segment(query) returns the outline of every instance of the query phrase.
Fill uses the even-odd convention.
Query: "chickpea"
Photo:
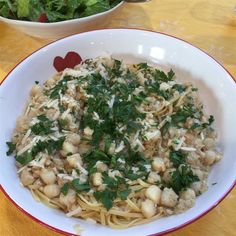
[[[190,188],[186,189],[187,190],[181,192],[180,194],[180,198],[186,200],[192,200],[193,198],[193,201],[196,197],[196,195],[193,189]]]
[[[162,192],[160,188],[159,187],[155,185],[153,185],[149,186],[146,190],[145,195],[148,199],[152,200],[155,204],[159,204],[160,202],[161,196],[161,192]]]
[[[64,166],[63,161],[59,158],[53,158],[53,163],[54,163],[56,168],[58,169],[62,169]]]
[[[35,84],[32,88],[30,94],[32,97],[40,95],[42,93],[42,89],[40,85]]]
[[[84,134],[88,137],[91,137],[94,131],[88,127],[87,126],[84,130]]]
[[[176,170],[175,168],[171,168],[171,169],[166,170],[163,175],[162,178],[162,179],[165,183],[169,183],[171,180],[172,173]]]
[[[166,169],[165,164],[162,158],[157,157],[153,159],[152,166],[153,170],[159,172],[164,172]]]
[[[100,161],[99,160],[96,164],[97,171],[99,172],[103,172],[108,170],[108,166],[104,163]]]
[[[72,155],[71,155],[67,157],[67,160],[70,166],[76,168],[78,165],[78,163],[81,167],[83,164],[83,162],[81,157],[79,153],[77,153]]]
[[[67,137],[67,140],[71,143],[76,146],[79,145],[80,141],[81,138],[79,134],[73,133],[71,135],[70,133]]]
[[[191,187],[194,191],[196,195],[199,195],[206,191],[208,187],[207,188],[207,183],[204,181],[198,181],[193,183],[192,183]]]
[[[142,214],[145,216],[143,217],[150,218],[156,214],[156,208],[154,202],[149,199],[146,199],[145,201],[141,203],[141,208]]]
[[[149,183],[154,184],[154,183],[162,181],[161,180],[161,179],[160,175],[155,172],[152,172],[152,170],[149,174],[147,181]]]
[[[205,153],[205,158],[203,160],[204,164],[208,165],[212,165],[216,160],[216,154],[215,152],[211,150],[207,150]]]
[[[161,200],[161,204],[168,207],[173,207],[177,204],[178,196],[173,190],[172,188],[164,188],[163,192],[162,190]]]
[[[42,169],[41,174],[40,172],[40,176],[44,183],[48,185],[50,184],[54,184],[56,180],[56,177],[53,171],[52,170]]]
[[[60,193],[60,187],[58,185],[54,184],[49,184],[51,185],[46,185],[43,190],[44,193],[47,197],[52,198],[57,197]]]
[[[22,171],[20,177],[21,181],[24,186],[27,186],[33,184],[33,183],[35,180],[32,174],[26,169],[25,169],[23,170]]]
[[[69,153],[70,153],[74,154],[78,152],[78,148],[71,143],[67,141],[64,141],[62,148],[64,152],[68,154]]]
[[[98,172],[97,172],[93,174],[93,180],[92,178],[93,184],[94,186],[98,186],[102,185],[103,181],[102,178],[102,174]]]
[[[64,195],[63,193],[61,193],[59,198],[59,202],[64,205],[68,208],[72,208],[71,207],[76,201],[76,192],[74,190],[70,189],[69,190],[67,194],[68,195]]]
[[[81,142],[80,146],[79,147],[78,152],[82,155],[86,153],[86,151],[87,153],[90,148],[90,145],[86,142]]]
[[[207,172],[203,171],[199,169],[192,169],[192,170],[195,176],[196,174],[197,176],[200,180],[204,180],[207,176]]]

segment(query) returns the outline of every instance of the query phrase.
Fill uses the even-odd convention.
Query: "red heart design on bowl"
[[[53,64],[54,68],[59,72],[60,72],[67,68],[73,68],[81,62],[82,60],[81,56],[77,53],[72,51],[66,54],[65,58],[63,58],[59,56],[55,57]]]

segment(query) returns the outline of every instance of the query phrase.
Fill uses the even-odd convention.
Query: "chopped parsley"
[[[83,191],[89,191],[91,188],[89,184],[90,183],[80,183],[80,181],[77,177],[77,179],[75,179],[70,182],[65,183],[61,188],[60,190],[62,194],[66,196],[68,193],[69,189],[73,189],[74,190],[78,193],[79,193]]]
[[[113,191],[109,191],[105,190],[103,191],[98,191],[94,192],[94,197],[104,205],[107,210],[108,210],[113,207],[113,202],[117,197],[117,192]]]
[[[63,194],[65,197],[67,195],[70,187],[69,183],[65,183],[61,188],[60,190]]]
[[[14,153],[16,149],[16,144],[15,144],[12,142],[6,142],[6,143],[8,147],[8,151],[6,152],[7,156],[8,156]]]
[[[64,119],[58,119],[58,125],[60,130],[66,129],[66,128],[68,124],[68,120]]]
[[[122,200],[126,200],[131,192],[131,190],[129,189],[124,189],[126,190],[118,191],[118,197]]]
[[[79,179],[74,179],[71,183],[72,188],[78,193],[82,191],[87,191],[91,189],[89,188],[91,188],[89,184],[81,184]]]
[[[66,111],[66,109],[63,105],[59,104],[58,107],[59,105],[59,109],[60,113],[62,113]]]
[[[112,140],[121,140],[125,133],[129,134],[133,133],[142,128],[142,125],[136,120],[141,119],[142,121],[145,117],[145,114],[137,110],[136,103],[138,102],[134,97],[135,101],[128,99],[129,95],[139,86],[136,79],[131,72],[127,71],[124,75],[124,79],[126,83],[118,83],[114,78],[120,74],[120,64],[122,63],[115,59],[112,69],[106,67],[109,79],[105,79],[99,74],[95,73],[88,76],[84,79],[88,82],[88,86],[85,88],[88,94],[92,95],[87,99],[87,112],[84,113],[81,122],[81,128],[89,127],[94,130],[91,143],[94,147],[98,147],[100,140],[105,139],[106,135],[110,135]],[[123,133],[117,129],[117,127],[127,126]]]
[[[48,119],[45,115],[41,115],[36,118],[40,121],[36,123],[31,127],[32,134],[33,133],[36,135],[45,135],[49,134],[53,132],[52,127],[53,129],[53,121],[49,120],[49,117]]]
[[[165,135],[171,126],[174,127],[180,128],[184,126],[183,125],[187,120],[189,118],[201,119],[202,113],[191,103],[187,103],[189,104],[185,105],[181,108],[180,108],[171,115],[170,118],[161,129],[163,135]],[[193,125],[192,128],[196,128],[196,125]],[[198,123],[197,126],[198,128]]]
[[[110,68],[108,65],[107,67],[104,63],[103,65],[106,69],[108,73],[108,75],[110,78],[119,77],[122,75],[123,71],[121,68],[121,61],[114,59],[113,66]]]
[[[147,94],[151,94],[153,93],[166,99],[166,100],[170,100],[173,96],[175,89],[170,89],[164,90],[166,91],[160,89],[161,84],[165,82],[166,83],[172,81],[175,74],[174,73],[171,69],[167,74],[162,71],[156,69],[153,71],[147,70],[147,69],[145,70],[147,79],[145,82],[145,90],[149,93]],[[148,75],[147,72],[147,71],[149,71]],[[150,75],[152,76],[147,76]]]
[[[140,70],[149,71],[150,73],[150,66],[146,63],[139,63],[137,66],[138,70]]]
[[[131,192],[131,190],[129,189],[125,179],[121,177],[117,176],[114,178],[109,177],[107,173],[105,172],[102,173],[103,177],[103,181],[106,186],[106,189],[102,191],[96,191],[94,194],[95,198],[103,204],[108,211],[113,205],[113,201],[118,197],[122,200],[126,200],[129,195]]]
[[[65,139],[65,137],[62,137],[57,140],[52,140],[52,139],[45,141],[43,141],[39,140],[34,146],[31,151],[33,156],[37,155],[40,152],[45,151],[49,154],[51,154],[55,151],[61,150],[62,145]]]
[[[31,152],[26,151],[26,152],[23,153],[23,154],[16,156],[16,161],[22,165],[26,165],[27,164],[33,160],[33,157]]]
[[[185,86],[181,84],[177,84],[173,85],[172,89],[176,90],[180,93],[182,93],[186,90],[186,86]]]
[[[37,154],[41,152],[45,152],[49,154],[52,154],[53,152],[61,150],[62,145],[65,139],[65,137],[62,137],[57,140],[52,140],[52,139],[45,141],[43,141],[39,140],[32,148],[32,149],[27,151],[20,155],[16,156],[16,161],[23,165],[25,165],[27,164],[35,158]]]
[[[195,175],[193,173],[190,167],[189,166],[184,164],[185,165],[182,165],[176,170],[172,173],[171,178],[171,182],[169,183],[170,187],[172,187],[175,192],[178,193],[182,190],[188,187],[193,183],[199,181],[199,178]]]
[[[66,76],[61,80],[51,89],[50,88],[49,94],[51,99],[58,99],[60,98],[60,94],[65,94],[66,90],[68,89],[67,82],[72,79],[70,76]]]
[[[177,111],[177,112],[171,116],[171,122],[173,125],[178,127],[178,124],[181,123],[185,123],[187,119],[187,118],[191,117],[192,118],[195,116],[197,111],[196,112],[195,106],[194,108],[191,104],[187,106],[185,106],[182,108],[178,110]]]
[[[177,150],[179,151],[175,151],[171,150],[170,153],[169,157],[172,162],[174,166],[174,167],[178,167],[182,164],[185,164],[186,162],[186,155],[183,151]]]
[[[87,153],[84,157],[85,164],[86,162],[87,164],[89,168],[89,169],[93,167],[96,163],[97,161],[101,161],[106,164],[110,164],[111,160],[111,156],[108,154],[100,150],[91,150],[91,151]]]
[[[200,128],[204,129],[210,126],[211,126],[214,121],[214,116],[210,115],[209,120],[208,118],[208,122],[205,122],[201,124],[202,123],[195,123],[190,127],[193,129]]]

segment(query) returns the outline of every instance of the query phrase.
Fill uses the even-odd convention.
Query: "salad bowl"
[[[78,225],[83,229],[82,236],[95,235],[99,236],[112,235],[117,236],[133,235],[137,236],[150,235],[160,235],[164,233],[173,231],[194,221],[205,214],[219,204],[235,185],[236,175],[236,161],[235,157],[236,147],[236,128],[235,124],[236,116],[235,108],[236,94],[236,84],[232,77],[223,66],[205,52],[182,40],[168,35],[148,31],[129,29],[112,29],[87,32],[65,38],[52,43],[38,50],[17,65],[4,80],[0,87],[0,109],[5,116],[0,116],[0,128],[1,132],[0,143],[0,184],[5,195],[20,209],[34,220],[45,225],[50,228],[66,235],[77,235],[75,229]],[[10,138],[15,126],[16,120],[24,108],[31,88],[36,81],[43,83],[63,67],[58,61],[66,61],[69,55],[77,55],[77,59],[85,60],[89,58],[93,58],[107,54],[129,63],[148,62],[164,68],[173,69],[178,77],[188,80],[198,87],[206,112],[215,116],[215,128],[219,135],[218,144],[223,153],[223,159],[214,165],[208,179],[208,191],[199,196],[194,207],[185,212],[180,214],[162,218],[152,222],[122,230],[116,230],[96,224],[91,224],[80,219],[67,217],[62,212],[47,207],[35,201],[28,190],[21,187],[17,174],[14,159],[6,156],[7,148],[6,143]],[[67,67],[74,66],[69,61],[65,62]]]
[[[65,19],[61,21],[49,23],[44,22],[47,20],[45,14],[40,15],[37,21],[31,21],[11,19],[4,17],[0,16],[0,21],[1,21],[16,29],[21,31],[26,34],[34,37],[54,40],[63,37],[73,34],[82,32],[90,30],[102,28],[105,23],[110,20],[114,13],[123,6],[123,1],[118,4],[110,9],[103,12],[93,14],[85,17],[74,19]]]

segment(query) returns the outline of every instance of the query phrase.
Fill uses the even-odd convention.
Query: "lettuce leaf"
[[[122,1],[120,0],[43,0],[39,1],[33,0],[0,0],[0,15],[7,18],[23,20],[32,21],[40,21],[40,17],[45,14],[47,22],[55,22],[73,19],[84,17],[103,12],[108,10],[112,8]]]

